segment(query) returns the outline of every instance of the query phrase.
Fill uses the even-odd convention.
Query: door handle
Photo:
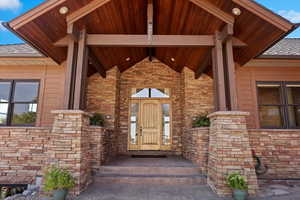
[[[140,133],[142,137],[142,133],[143,129],[144,128],[140,127]]]

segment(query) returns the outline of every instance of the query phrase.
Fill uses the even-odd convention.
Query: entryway
[[[129,126],[128,149],[132,151],[133,150],[154,151],[167,150],[171,150],[172,139],[171,134],[172,125],[171,108],[170,94],[168,89],[148,88],[144,88],[140,89],[133,89],[131,96],[129,115]]]

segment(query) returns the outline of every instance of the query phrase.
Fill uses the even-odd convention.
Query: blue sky
[[[0,0],[0,22],[5,22],[9,21],[14,18],[43,2],[45,0]],[[300,5],[299,0],[255,0],[258,2],[272,10],[277,13],[285,17],[291,21],[295,23],[300,23]],[[2,26],[0,26],[0,44],[6,44],[21,43],[22,41],[8,31]],[[300,28],[288,37],[300,37]]]

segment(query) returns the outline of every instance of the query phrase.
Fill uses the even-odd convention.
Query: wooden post
[[[225,46],[226,50],[226,61],[228,73],[228,87],[230,98],[230,109],[233,111],[237,111],[238,109],[237,90],[236,81],[235,66],[233,54],[233,50],[232,39],[228,39],[226,42]]]
[[[220,40],[218,34],[220,33],[216,33],[215,36],[215,46],[213,49],[212,57],[213,61],[213,70],[215,82],[216,92],[217,93],[216,97],[217,104],[216,102],[217,108],[215,108],[219,111],[226,111],[227,109],[226,101],[225,84],[224,64],[223,53],[223,47],[222,40]]]
[[[74,98],[73,99],[74,94],[74,90],[75,86],[74,82],[76,74],[75,75],[76,69],[77,53],[78,47],[75,41],[71,39],[69,39],[68,43],[68,50],[66,66],[65,77],[65,90],[64,105],[64,109],[71,109],[73,108]]]
[[[88,58],[88,49],[86,45],[86,29],[82,29],[84,30],[80,31],[80,35],[78,45],[78,57],[77,61],[76,78],[75,86],[74,105],[74,109],[84,109],[85,102],[85,90],[86,84],[85,84],[87,76]]]

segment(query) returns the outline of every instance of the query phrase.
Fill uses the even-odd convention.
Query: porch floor
[[[160,158],[143,158],[139,157],[123,156],[119,156],[112,161],[106,164],[106,166],[122,166],[127,167],[131,166],[144,167],[198,167],[191,162],[179,156],[168,156]]]

